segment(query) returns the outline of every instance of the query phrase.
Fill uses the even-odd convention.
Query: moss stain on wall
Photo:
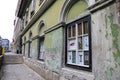
[[[108,22],[109,20],[111,31],[110,35],[107,30],[106,33],[106,35],[105,36],[107,40],[109,35],[110,37],[111,33],[113,38],[112,41],[113,45],[115,49],[113,52],[113,56],[115,63],[114,62],[115,66],[116,67],[107,67],[106,71],[105,72],[106,76],[108,80],[118,80],[117,77],[120,77],[118,74],[120,74],[120,71],[119,70],[115,71],[117,70],[115,69],[120,67],[120,51],[118,39],[119,32],[119,28],[118,23],[117,25],[114,21],[114,17],[112,13],[111,13],[107,16],[106,14],[105,17],[106,29],[108,28],[107,24],[108,26]]]
[[[113,39],[113,46],[115,47],[116,51],[113,52],[114,58],[114,60],[117,61],[115,62],[119,64],[120,67],[120,52],[118,40],[119,29],[118,28],[118,24],[114,23],[113,20],[113,15],[111,13],[108,17],[110,21],[110,25]]]

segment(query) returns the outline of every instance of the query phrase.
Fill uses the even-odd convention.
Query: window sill
[[[43,61],[37,60],[37,62],[44,65],[46,63]]]
[[[65,66],[72,69],[77,70],[83,71],[92,72],[92,68],[87,66],[88,67],[84,66],[74,65],[70,64],[66,64]]]

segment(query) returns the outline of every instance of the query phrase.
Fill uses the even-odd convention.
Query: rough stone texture
[[[2,75],[1,80],[45,80],[43,78],[34,71],[28,67],[24,64],[7,64],[9,65],[4,65],[2,68],[2,73],[3,77]]]
[[[19,64],[23,63],[23,58],[22,54],[9,53],[5,53],[4,58],[3,62],[4,60],[4,64]]]
[[[59,75],[58,74],[53,72],[53,80],[59,80]]]
[[[93,21],[92,26],[92,64],[93,64],[92,66],[93,72],[95,76],[95,80],[120,80],[120,67],[119,62],[120,62],[119,58],[120,60],[119,52],[117,51],[119,49],[120,51],[120,46],[117,47],[117,49],[116,48],[116,44],[119,45],[120,45],[120,32],[118,34],[118,30],[119,32],[120,30],[120,27],[118,27],[116,11],[117,11],[115,7],[116,5],[114,4],[110,6],[100,10],[92,14],[92,23]],[[119,60],[114,60],[117,59]],[[114,41],[115,40],[117,41]]]
[[[36,72],[43,77],[45,77],[45,68],[44,70],[45,66],[44,68],[44,62],[41,62],[30,59],[24,57],[24,62],[25,64]]]
[[[60,80],[94,80],[94,74],[93,76],[92,72],[80,71],[68,68],[63,68],[62,71],[60,78]]]
[[[30,59],[24,57],[24,63],[28,66],[33,70],[36,72],[42,77],[46,80],[59,80],[59,74],[56,73],[46,68],[44,62],[42,62]]]

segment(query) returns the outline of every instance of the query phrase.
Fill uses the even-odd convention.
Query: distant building
[[[22,25],[22,20],[21,19],[16,17],[14,21],[14,30],[13,41],[12,45],[13,43],[13,52],[17,53],[18,51],[20,54],[21,51],[21,47],[20,49],[21,43],[21,39],[20,41],[21,37],[20,39],[21,26],[22,26],[21,23]]]
[[[2,47],[4,47],[5,52],[9,51],[9,40],[7,39],[2,39]]]
[[[14,52],[14,42],[11,42],[10,45],[10,51],[13,52]]]

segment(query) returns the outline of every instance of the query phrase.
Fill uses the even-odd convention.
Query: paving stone
[[[7,64],[9,65],[4,65],[2,68],[2,75],[3,75],[1,79],[2,80],[45,80],[43,78],[31,69],[24,64]]]

